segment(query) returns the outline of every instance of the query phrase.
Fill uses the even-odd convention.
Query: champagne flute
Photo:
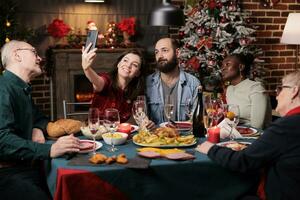
[[[142,128],[143,130],[145,124],[145,120],[147,120],[148,119],[146,113],[146,106],[144,101],[137,100],[133,102],[132,113],[135,120],[138,126]]]
[[[109,132],[110,130],[111,138],[111,147],[107,149],[109,150],[107,151],[114,152],[118,150],[114,145],[114,135],[113,135],[117,129],[118,125],[120,124],[120,120],[119,111],[117,109],[111,108],[106,108],[104,112],[104,125]]]
[[[93,147],[93,153],[91,154],[95,155],[96,144],[95,137],[97,136],[95,136],[98,131],[99,127],[99,110],[96,108],[91,108],[89,109],[88,118],[88,125],[89,129],[92,134],[94,144]]]
[[[174,113],[174,105],[172,101],[171,100],[170,94],[169,96],[168,94],[167,100],[164,105],[164,112],[169,124],[170,124],[170,122],[171,118]]]
[[[230,121],[229,126],[231,127],[229,137],[232,141],[234,138],[234,136],[232,134],[233,128],[234,128],[238,125],[239,121],[240,112],[239,107],[240,106],[233,104],[228,104],[226,109],[226,119],[227,117]]]
[[[187,121],[190,121],[192,119],[192,115],[193,103],[191,99],[187,99],[186,103],[185,104],[185,113]]]

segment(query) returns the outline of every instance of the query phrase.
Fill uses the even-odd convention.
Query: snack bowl
[[[114,146],[115,145],[119,145],[125,143],[127,139],[128,135],[128,134],[120,132],[114,132],[116,133],[111,134],[113,133],[106,133],[102,134],[102,137],[105,143],[111,145],[113,141]]]
[[[107,132],[107,130],[102,124],[101,126],[100,124],[99,129],[95,135],[95,139],[100,140],[98,139],[102,139],[102,135]],[[90,131],[88,126],[83,126],[82,128],[81,126],[81,131],[84,136],[90,139],[93,139],[93,135],[92,134]]]

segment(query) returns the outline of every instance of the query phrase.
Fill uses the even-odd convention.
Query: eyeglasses
[[[279,95],[283,88],[293,88],[293,86],[290,86],[280,85],[276,87],[275,91],[277,96]]]
[[[38,54],[36,50],[35,49],[27,48],[20,48],[16,49],[16,51],[21,50],[28,50],[32,52],[33,52],[33,53],[37,58],[38,56]]]

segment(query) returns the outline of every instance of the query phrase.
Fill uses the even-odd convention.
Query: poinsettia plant
[[[58,19],[54,19],[50,25],[49,23],[49,26],[47,28],[48,33],[52,36],[56,38],[61,38],[67,35],[71,29],[69,26],[70,25],[65,24],[63,20]]]
[[[131,36],[132,36],[136,34],[136,18],[134,17],[128,17],[130,18],[125,18],[117,25],[120,31],[121,30],[122,32],[126,32]]]

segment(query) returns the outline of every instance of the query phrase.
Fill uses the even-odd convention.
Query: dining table
[[[208,156],[195,150],[196,144],[188,147],[180,148],[195,156],[195,159],[187,160],[171,160],[164,158],[149,159],[140,157],[137,153],[137,149],[142,147],[135,144],[129,139],[125,144],[117,146],[119,150],[113,153],[106,150],[108,146],[102,140],[98,141],[104,144],[97,152],[110,156],[124,153],[130,161],[126,164],[89,164],[88,160],[91,155],[87,153],[85,154],[75,154],[71,156],[64,156],[50,160],[45,163],[45,167],[47,178],[47,184],[54,200],[69,200],[90,199],[94,200],[115,199],[132,199],[143,200],[182,199],[191,200],[195,199],[212,200],[230,200],[239,199],[246,195],[255,193],[256,191],[260,176],[258,172],[245,173],[237,172],[226,169],[212,161]],[[207,138],[197,138],[197,144],[203,142]]]

